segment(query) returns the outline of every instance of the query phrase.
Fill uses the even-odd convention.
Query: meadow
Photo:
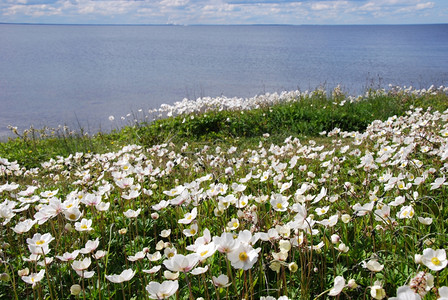
[[[82,130],[72,131],[66,127],[21,130],[11,126],[14,137],[0,144],[0,299],[344,299],[448,299],[447,259],[446,255],[448,214],[446,173],[448,166],[448,88],[431,86],[427,89],[392,87],[367,91],[363,96],[349,96],[338,86],[330,94],[323,90],[286,92],[281,94],[268,94],[248,99],[230,98],[202,98],[192,101],[187,100],[148,111],[138,111],[122,118],[110,116],[113,131],[88,134]]]

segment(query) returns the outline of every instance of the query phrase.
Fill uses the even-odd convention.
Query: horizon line
[[[147,23],[142,24],[136,23],[43,23],[21,22],[0,22],[0,25],[28,25],[69,26],[177,26],[181,27],[192,26],[405,26],[428,25],[447,25],[448,23],[393,23],[365,24],[289,24],[267,23],[236,24],[204,24],[200,23],[194,24],[157,23]]]

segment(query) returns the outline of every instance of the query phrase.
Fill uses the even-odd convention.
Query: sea
[[[215,97],[219,96],[247,98],[262,94],[294,90],[332,89],[338,85],[349,95],[363,94],[368,88],[388,88],[389,84],[419,88],[448,84],[448,24],[412,25],[284,26],[280,25],[214,26],[129,26],[0,24],[0,138],[11,134],[8,125],[19,127],[19,131],[31,127],[39,128],[63,125],[93,133],[99,130],[106,131],[124,125],[136,116],[142,117],[149,110],[187,98],[193,100],[200,97]]]

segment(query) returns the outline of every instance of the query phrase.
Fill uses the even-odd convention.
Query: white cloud
[[[170,7],[177,7],[186,6],[189,2],[189,0],[164,0],[160,2],[160,5]]]
[[[416,22],[418,17],[434,15],[438,15],[439,19],[447,15],[446,0],[321,0],[317,1],[305,0],[282,0],[278,1],[270,0],[0,0],[0,17],[9,22],[37,22],[104,23],[130,23],[159,24],[164,23],[187,24],[243,24],[264,23],[305,24],[384,23],[399,23],[401,19],[410,22]],[[35,19],[28,19],[31,15]]]

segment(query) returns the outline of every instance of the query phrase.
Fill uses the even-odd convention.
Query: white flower
[[[85,245],[86,246],[79,251],[83,254],[87,254],[92,252],[96,250],[99,245],[99,238],[95,239],[97,240],[91,241],[93,240],[88,240]]]
[[[343,276],[336,276],[334,280],[334,287],[330,290],[328,295],[332,296],[336,296],[339,295],[345,286],[345,280]]]
[[[286,211],[289,204],[288,201],[289,198],[284,196],[280,194],[275,194],[275,193],[271,195],[271,199],[270,202],[271,206],[275,211],[279,211],[281,212]]]
[[[168,237],[171,233],[171,229],[164,229],[166,230],[162,230],[160,234],[160,236],[164,238]]]
[[[206,267],[197,267],[191,271],[191,274],[195,275],[199,275],[204,273],[208,270],[208,266],[204,266]]]
[[[371,285],[371,293],[370,291],[371,296],[375,299],[380,300],[386,297],[386,293],[384,289],[381,285],[381,282],[377,281],[376,281],[372,287]]]
[[[147,290],[149,294],[149,298],[154,299],[165,299],[176,293],[179,287],[178,281],[177,280],[175,281],[165,281],[161,284],[157,282],[151,282],[146,286],[146,290]]]
[[[21,277],[23,281],[27,283],[32,284],[32,288],[33,287],[39,282],[43,279],[45,272],[45,270],[44,269],[36,273],[32,273],[28,276],[23,276]]]
[[[95,273],[95,271],[79,271],[77,270],[75,271],[80,277],[88,279],[89,278],[93,277],[93,276]]]
[[[397,289],[397,297],[390,297],[389,300],[420,300],[421,298],[421,296],[420,295],[416,293],[408,286],[402,286]]]
[[[148,270],[142,270],[144,273],[153,274],[158,272],[161,268],[161,266],[159,265],[157,266],[155,266]]]
[[[234,230],[238,228],[239,226],[239,220],[237,218],[233,218],[228,222],[227,226],[229,230]]]
[[[86,219],[84,218],[80,221],[82,222],[76,222],[75,224],[75,228],[76,230],[81,232],[84,231],[89,231],[93,230],[92,225],[92,220]]]
[[[212,277],[213,284],[218,287],[222,287],[220,288],[226,287],[230,285],[228,276],[227,275],[221,274],[221,275],[217,277],[213,276]]]
[[[179,277],[179,272],[170,272],[169,270],[165,270],[163,274],[166,279],[171,280],[177,280]]]
[[[418,221],[423,224],[426,225],[431,225],[433,221],[434,220],[430,217],[422,218],[424,217],[418,217]]]
[[[440,296],[439,300],[448,300],[448,288],[447,286],[443,286],[438,289],[438,291]]]
[[[400,210],[397,214],[397,218],[401,219],[408,218],[408,219],[413,217],[415,213],[413,207],[410,205],[406,206],[402,206]]]
[[[256,262],[258,258],[258,253],[260,252],[261,248],[254,249],[251,245],[244,243],[240,243],[240,245],[227,254],[228,259],[230,260],[231,264],[234,268],[239,269],[247,270],[251,268]]]
[[[80,251],[81,250],[76,250],[72,252],[66,252],[61,256],[56,256],[58,259],[65,262],[75,260],[78,255],[79,255]]]
[[[131,209],[129,209],[123,213],[127,218],[135,218],[140,214],[141,210],[142,209],[137,209],[136,211]]]
[[[194,207],[191,212],[184,214],[184,218],[183,218],[179,220],[178,219],[178,223],[183,224],[189,224],[196,218],[197,214],[197,209],[198,208]]]
[[[171,258],[163,262],[166,268],[167,268],[173,272],[188,272],[194,268],[197,264],[199,261],[199,255],[195,253],[193,253],[185,256],[180,254],[176,254]]]
[[[368,269],[373,272],[380,272],[384,267],[384,265],[382,265],[375,259],[370,259],[365,266]]]
[[[187,235],[185,236],[190,237],[196,235],[198,231],[198,227],[197,223],[192,223],[194,224],[191,224],[190,228],[183,230],[184,235]]]
[[[49,243],[55,239],[50,235],[52,234],[48,233],[42,235],[38,233],[35,233],[32,239],[28,238],[27,240],[28,246],[32,254],[46,254],[50,251],[49,247]]]
[[[122,283],[122,282],[131,280],[134,277],[135,273],[136,272],[131,269],[127,269],[123,271],[118,275],[114,274],[115,275],[105,275],[106,279],[114,283]]]
[[[444,269],[447,265],[446,253],[444,249],[433,250],[432,248],[425,248],[423,252],[422,263],[430,269],[434,271],[438,271]]]
[[[36,220],[27,219],[23,221],[16,224],[17,225],[13,228],[13,231],[19,234],[21,234],[29,231],[37,222]]]
[[[72,266],[72,268],[76,271],[83,271],[87,269],[90,265],[91,264],[91,260],[88,256],[87,258],[85,258],[81,261],[73,261]]]

